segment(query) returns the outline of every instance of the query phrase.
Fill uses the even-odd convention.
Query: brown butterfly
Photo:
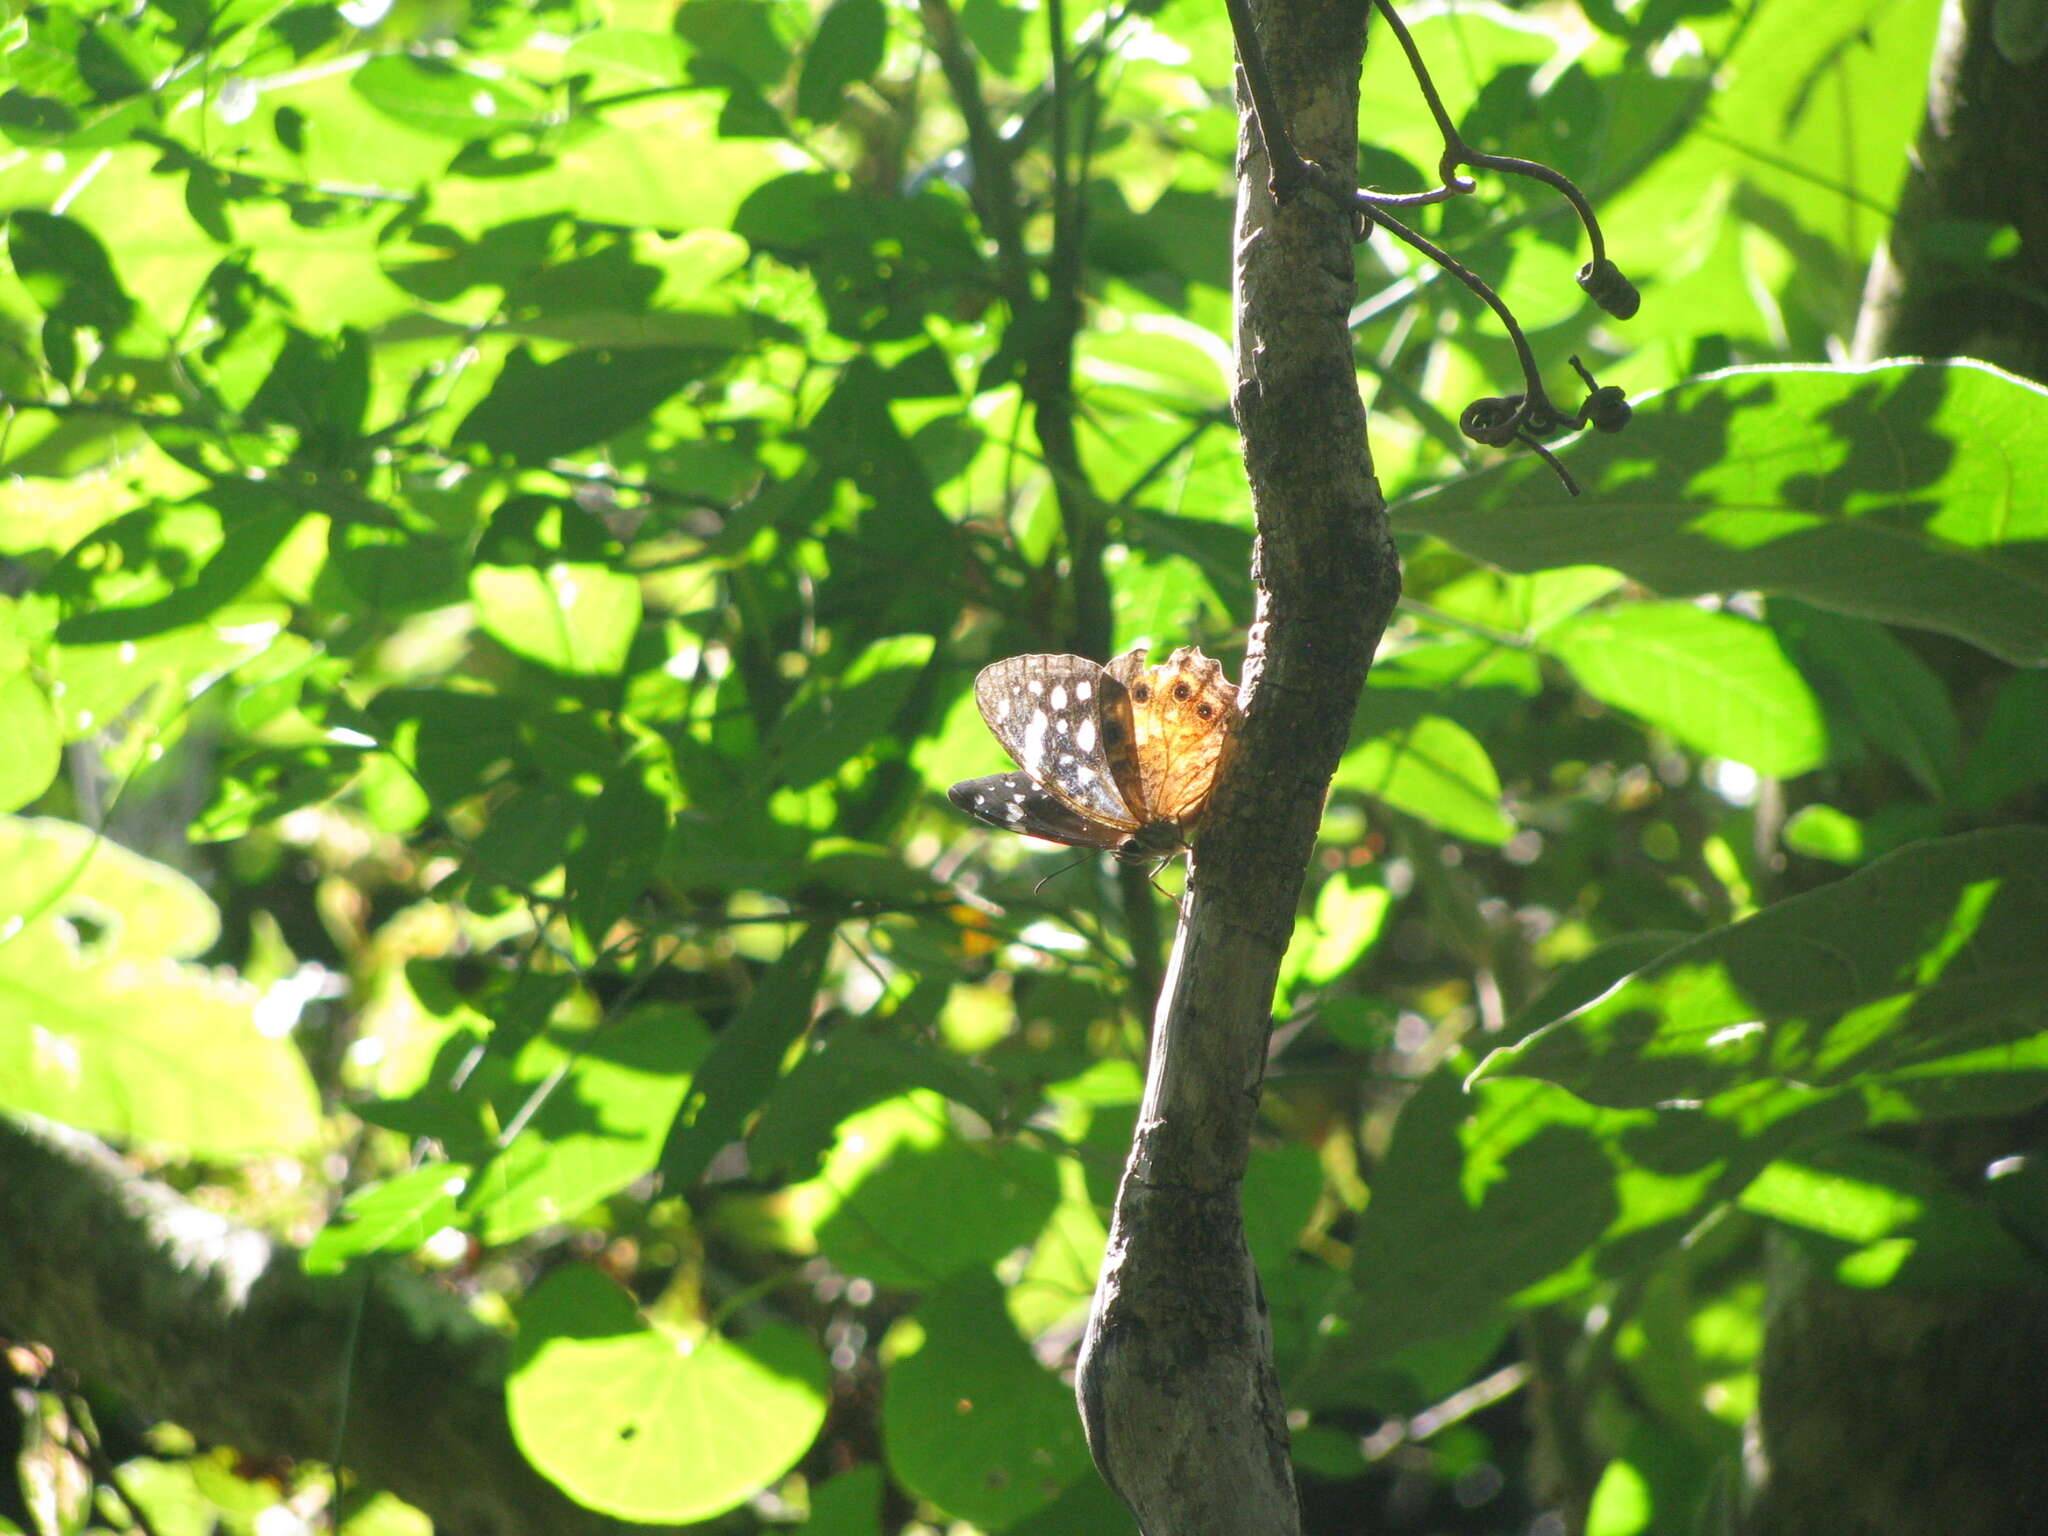
[[[1140,645],[1103,666],[1073,655],[1022,655],[992,663],[976,679],[976,698],[988,726],[1023,771],[961,781],[948,790],[952,804],[989,825],[1069,845],[1106,849],[1125,861],[1140,863],[1177,852],[1200,821],[1239,717],[1236,687],[1224,678],[1221,664],[1194,647],[1181,647],[1159,666],[1145,667],[1146,648]]]

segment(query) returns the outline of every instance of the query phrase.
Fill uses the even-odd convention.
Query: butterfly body
[[[1221,664],[1192,647],[1179,648],[1160,666],[1147,668],[1142,645],[1103,665],[1072,655],[1022,655],[993,663],[977,676],[976,697],[985,721],[1022,771],[957,782],[948,793],[955,806],[990,825],[1074,846],[1102,848],[1130,862],[1144,862],[1179,851],[1202,816],[1239,716],[1235,687],[1223,678]]]

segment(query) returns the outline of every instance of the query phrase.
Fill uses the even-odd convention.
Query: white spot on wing
[[[1093,681],[1084,679],[1077,682],[1075,688],[1074,695],[1077,702],[1085,703],[1093,696]]]
[[[1075,735],[1075,744],[1084,753],[1092,752],[1096,745],[1096,727],[1093,718],[1087,718],[1082,721],[1079,729]],[[1089,684],[1083,683],[1076,688],[1077,698],[1082,697]]]
[[[1048,703],[1051,709],[1056,712],[1065,710],[1067,702],[1067,694],[1064,685],[1056,683],[1048,696]]]
[[[1025,730],[1021,743],[1021,766],[1035,776],[1041,776],[1045,759],[1045,740],[1048,718],[1041,710],[1033,715]]]

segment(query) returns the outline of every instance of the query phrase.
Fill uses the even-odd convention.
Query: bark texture
[[[1150,1536],[1265,1536],[1299,1529],[1283,1407],[1271,1361],[1270,1324],[1244,1239],[1239,1192],[1265,1059],[1272,995],[1331,775],[1343,750],[1372,653],[1399,593],[1398,565],[1369,456],[1347,322],[1355,291],[1350,212],[1314,191],[1276,208],[1260,141],[1247,120],[1240,139],[1236,267],[1237,365],[1235,404],[1257,523],[1255,616],[1243,679],[1246,709],[1237,752],[1201,835],[1155,1022],[1147,1086],[1077,1376],[1084,1421],[1098,1465]],[[1348,187],[1354,174],[1365,5],[1272,0],[1256,8],[1260,37],[1296,147]]]
[[[340,1445],[343,1463],[372,1486],[387,1488],[426,1513],[449,1536],[592,1536],[627,1528],[576,1505],[532,1470],[511,1439],[503,1407],[504,1340],[473,1319],[456,1300],[396,1270],[385,1270],[366,1292],[361,1278],[312,1279],[300,1273],[297,1253],[139,1177],[90,1137],[52,1124],[0,1119],[0,1333],[50,1346],[60,1366],[103,1383],[208,1441],[229,1444],[250,1457],[327,1461]],[[343,1435],[339,1415],[345,1390],[352,1403]]]

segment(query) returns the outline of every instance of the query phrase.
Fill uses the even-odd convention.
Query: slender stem
[[[1361,198],[1357,204],[1360,214],[1407,244],[1456,277],[1489,306],[1500,320],[1516,351],[1524,376],[1526,397],[1531,408],[1540,406],[1555,416],[1555,410],[1550,405],[1531,349],[1521,328],[1512,313],[1489,285],[1450,254],[1387,213],[1380,207]]]
[[[1256,32],[1248,0],[1226,0],[1240,65],[1268,164],[1268,188],[1278,203],[1285,204],[1309,182],[1308,169],[1292,144]]]
[[[1570,202],[1586,230],[1595,266],[1605,262],[1604,240],[1595,215],[1587,199],[1569,178],[1540,162],[1477,151],[1465,141],[1449,117],[1418,48],[1390,0],[1374,0],[1377,7],[1400,43],[1445,144],[1438,171],[1444,186],[1433,193],[1412,195],[1414,202],[1431,202],[1473,189],[1473,181],[1456,173],[1465,166],[1530,177],[1553,187]]]
[[[980,88],[977,67],[959,32],[957,21],[948,0],[920,0],[920,10],[930,39],[966,129],[973,172],[970,195],[986,229],[996,244],[998,265],[1007,300],[1014,314],[1025,314],[1032,300],[1030,278],[1011,160],[990,121]]]
[[[1446,146],[1445,164],[1440,168],[1440,180],[1453,187],[1462,179],[1453,175],[1456,166],[1448,160],[1452,146],[1462,146],[1462,141],[1452,123],[1409,31],[1389,0],[1376,0],[1377,7],[1394,34],[1407,59]],[[1469,185],[1457,190],[1469,190]]]
[[[1052,62],[1051,128],[1052,148],[1052,180],[1056,202],[1064,202],[1071,191],[1069,156],[1069,108],[1071,96],[1071,62],[1068,52],[1063,0],[1047,0],[1048,33]]]

